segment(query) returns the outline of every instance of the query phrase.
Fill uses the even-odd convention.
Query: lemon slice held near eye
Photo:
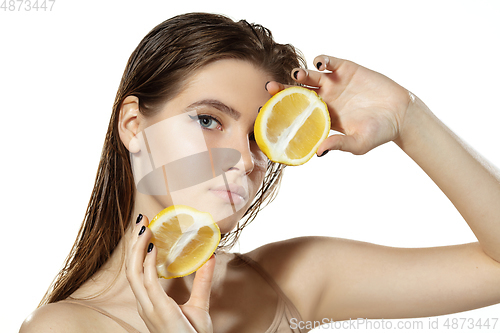
[[[254,133],[257,144],[271,161],[289,165],[300,165],[309,161],[316,152],[322,141],[328,136],[330,128],[330,118],[327,106],[321,98],[312,90],[297,86],[285,89],[274,95],[261,109],[257,117],[254,128]]]
[[[221,236],[219,228],[209,213],[201,212],[188,206],[178,205],[173,205],[161,211],[150,223],[148,227],[152,230],[153,236],[151,241],[157,249],[157,256],[156,265],[158,276],[167,279],[185,276],[194,272],[200,268],[212,255],[220,242]]]

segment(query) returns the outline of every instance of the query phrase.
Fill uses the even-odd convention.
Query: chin
[[[244,207],[244,208],[231,215],[216,222],[216,223],[219,227],[221,234],[226,234],[234,230],[236,227],[239,221],[242,217],[248,208],[249,207]]]
[[[219,226],[219,227],[221,234],[226,234],[230,232],[236,228],[238,221],[239,220],[232,216],[231,216],[215,223]]]

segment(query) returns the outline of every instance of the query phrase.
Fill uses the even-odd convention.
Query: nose
[[[240,156],[237,163],[233,165],[226,169],[228,171],[232,170],[239,172],[243,175],[247,175],[251,173],[255,167],[255,163],[253,154],[250,147],[250,143],[248,137],[241,136],[243,137],[235,138],[232,143],[232,148],[239,152]]]
[[[214,176],[217,176],[224,172],[232,171],[237,172],[241,174],[241,176],[250,174],[254,168],[254,160],[249,150],[241,152],[241,151],[234,148],[210,148],[210,158],[212,162]]]
[[[238,162],[233,168],[240,171],[245,175],[249,175],[253,170],[255,166],[254,158],[249,146],[248,144],[244,149],[240,150],[241,156],[240,160]]]
[[[220,172],[226,172],[231,171],[239,173],[242,176],[250,174],[254,170],[256,157],[252,151],[249,138],[244,135],[234,135],[228,137],[224,144],[216,148],[210,148],[211,161],[212,161],[214,168]]]
[[[244,147],[244,151],[242,151],[242,157],[241,162],[243,163],[243,167],[245,171],[245,175],[249,175],[254,169],[255,168],[256,156],[252,150],[251,145],[253,141],[251,143],[250,138],[250,136],[253,136],[253,132],[251,135],[245,136],[245,138],[243,141]]]

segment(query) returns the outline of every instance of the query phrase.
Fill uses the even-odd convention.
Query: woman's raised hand
[[[184,305],[179,305],[166,294],[159,281],[155,265],[157,252],[155,247],[151,248],[150,241],[152,233],[148,227],[149,221],[145,215],[133,229],[134,234],[128,249],[128,254],[126,262],[126,275],[137,301],[138,312],[148,328],[150,332],[188,332],[209,333],[213,332],[212,323],[209,314],[209,302],[212,279],[215,266],[215,257],[213,257],[200,269],[196,273],[190,298]]]
[[[413,99],[411,93],[390,79],[381,74],[358,65],[349,61],[323,55],[315,58],[314,63],[320,72],[301,69],[294,69],[291,74],[295,81],[313,89],[318,93],[328,106],[331,119],[331,129],[345,134],[335,134],[329,137],[319,146],[317,154],[321,155],[327,150],[341,150],[350,152],[354,154],[363,154],[380,145],[389,141],[397,139],[400,134],[406,112]],[[268,90],[272,95],[285,87],[275,82],[266,85]]]

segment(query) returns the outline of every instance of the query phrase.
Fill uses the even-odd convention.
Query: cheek
[[[255,194],[261,186],[263,182],[267,169],[267,163],[268,165],[267,158],[265,160],[261,159],[262,160],[254,160],[254,168],[253,170],[249,175],[250,180],[253,185]]]
[[[256,144],[255,145],[254,143],[255,147],[252,147],[252,158],[254,162],[254,172],[265,173],[267,169],[267,167],[269,160],[265,154],[260,150]]]

